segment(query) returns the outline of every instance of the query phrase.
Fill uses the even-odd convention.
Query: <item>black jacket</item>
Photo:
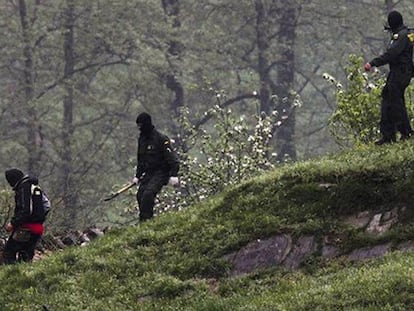
[[[393,31],[392,39],[388,46],[387,50],[380,56],[373,59],[370,63],[370,65],[378,67],[389,63],[390,71],[395,71],[412,72],[414,68],[413,67],[413,47],[408,38],[408,28],[405,26],[401,26]]]
[[[43,211],[37,210],[33,208],[33,204],[31,196],[31,192],[32,185],[38,185],[38,179],[27,175],[25,175],[22,179],[17,182],[13,189],[15,192],[15,207],[14,214],[11,220],[11,224],[16,228],[23,224],[32,223],[44,223],[44,216]]]
[[[149,174],[160,171],[164,173],[168,176],[177,176],[179,169],[179,160],[177,155],[171,146],[170,139],[153,128],[150,132],[145,135],[142,132],[138,139],[137,164],[136,177],[140,178],[144,173]]]

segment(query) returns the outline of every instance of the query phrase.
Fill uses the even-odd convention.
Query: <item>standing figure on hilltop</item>
[[[46,212],[43,207],[44,201],[44,196],[38,184],[38,179],[27,175],[24,175],[22,171],[16,168],[12,168],[5,171],[5,175],[6,179],[15,192],[15,206],[14,213],[10,222],[6,226],[6,231],[10,232],[10,236],[7,241],[3,253],[3,260],[5,264],[12,264],[18,261],[30,262],[34,256],[36,246],[42,235],[44,230],[43,224],[46,217]]]
[[[157,131],[152,124],[151,116],[145,112],[138,115],[136,123],[140,131],[138,140],[137,163],[137,167],[135,176],[133,182],[140,185],[137,193],[137,200],[139,208],[139,215],[140,221],[144,221],[153,217],[154,212],[155,196],[159,193],[163,186],[169,184],[176,187],[179,183],[178,175],[179,167],[179,162],[178,157],[171,145],[170,140],[167,136]]]
[[[364,69],[369,72],[372,67],[379,67],[388,64],[390,71],[387,77],[386,84],[381,94],[382,99],[381,108],[381,112],[380,131],[382,138],[374,143],[378,145],[395,142],[396,140],[396,131],[400,132],[402,141],[409,138],[413,133],[405,104],[405,100],[404,96],[405,90],[408,86],[413,75],[413,44],[414,38],[409,35],[408,28],[404,25],[402,15],[397,11],[393,11],[388,14],[388,25],[390,26],[385,28],[392,33],[392,38],[385,53],[365,64]]]

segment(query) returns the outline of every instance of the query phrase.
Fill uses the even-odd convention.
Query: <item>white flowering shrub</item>
[[[226,186],[239,183],[274,167],[276,160],[276,154],[270,152],[270,142],[273,130],[282,124],[276,110],[268,116],[264,114],[249,117],[237,115],[228,108],[222,108],[220,102],[223,97],[217,93],[218,104],[208,111],[205,115],[210,117],[209,121],[204,124],[206,128],[194,126],[190,119],[190,112],[188,108],[184,107],[181,112],[180,120],[182,145],[186,146],[187,150],[178,150],[181,158],[180,174],[181,184],[178,189],[163,190],[159,197],[159,203],[156,208],[158,212],[174,209],[181,209],[191,204],[198,202],[211,195],[219,192]],[[292,105],[298,104],[296,98]]]

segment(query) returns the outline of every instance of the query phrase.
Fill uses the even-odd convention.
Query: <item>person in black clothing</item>
[[[178,175],[179,167],[179,160],[171,145],[169,138],[155,129],[152,123],[151,116],[146,113],[140,113],[136,119],[136,123],[140,131],[138,140],[137,163],[137,167],[135,176],[133,182],[140,185],[137,192],[137,200],[139,208],[139,215],[140,221],[144,221],[153,217],[154,212],[155,196],[159,193],[163,186],[169,184],[176,187],[179,183]]]
[[[3,253],[3,262],[6,264],[12,264],[18,261],[30,262],[33,258],[35,253],[35,248],[43,233],[44,228],[43,224],[45,217],[43,210],[36,209],[34,206],[40,206],[42,198],[41,193],[36,194],[32,192],[32,187],[38,184],[38,179],[27,175],[24,175],[22,171],[16,168],[6,170],[5,175],[6,179],[15,192],[15,206],[14,213],[10,222],[6,226],[5,230],[11,233],[6,243]]]
[[[387,77],[386,84],[381,94],[382,99],[381,108],[380,132],[383,137],[375,143],[379,145],[396,141],[396,131],[400,132],[402,140],[409,138],[413,132],[407,112],[405,104],[404,94],[413,74],[413,47],[408,37],[408,28],[404,25],[402,15],[397,11],[391,11],[388,16],[389,31],[392,32],[392,38],[385,53],[380,56],[375,58],[364,65],[365,71],[370,71],[372,67],[379,67],[388,64],[390,71]]]

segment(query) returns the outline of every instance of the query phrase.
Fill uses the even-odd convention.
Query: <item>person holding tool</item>
[[[408,138],[413,134],[405,104],[404,94],[413,74],[413,55],[414,35],[409,33],[408,28],[404,25],[402,15],[397,11],[393,11],[388,14],[388,25],[384,28],[392,33],[392,38],[386,51],[381,55],[366,63],[364,66],[365,71],[370,71],[372,67],[379,67],[388,64],[390,69],[386,82],[381,94],[382,99],[381,110],[380,131],[382,138],[374,143],[378,145],[396,142],[396,131],[400,132],[402,141]]]
[[[137,126],[140,131],[138,139],[137,162],[136,174],[131,181],[139,186],[136,197],[138,204],[140,221],[144,221],[153,217],[154,211],[155,197],[161,190],[164,185],[179,186],[179,180],[178,176],[179,166],[179,160],[177,154],[173,149],[169,138],[165,135],[156,130],[152,123],[151,116],[147,113],[143,112],[138,115],[136,121]]]

